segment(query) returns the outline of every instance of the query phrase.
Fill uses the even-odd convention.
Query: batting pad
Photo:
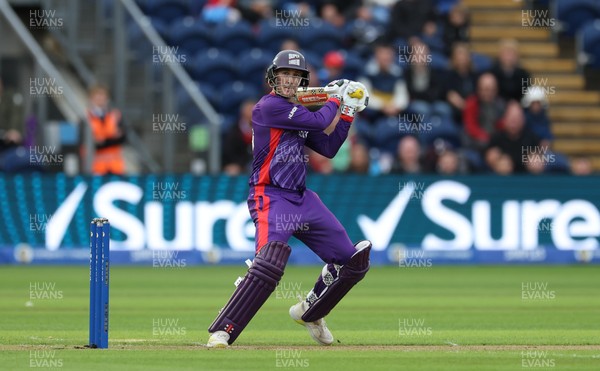
[[[306,322],[314,322],[326,316],[357,283],[363,279],[370,267],[369,256],[372,245],[367,241],[363,241],[357,245],[358,251],[351,257],[349,262],[340,268],[339,275],[311,305],[307,311],[302,315],[302,320]]]
[[[225,331],[230,335],[229,344],[233,343],[275,289],[282,277],[291,251],[290,247],[286,243],[276,241],[268,243],[260,249],[244,278],[239,284],[230,299],[209,328],[208,332]]]

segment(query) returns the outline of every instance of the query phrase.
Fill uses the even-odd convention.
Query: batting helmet
[[[265,78],[266,81],[269,86],[275,86],[275,72],[281,68],[285,68],[297,70],[302,72],[302,78],[299,87],[308,87],[310,74],[309,70],[308,70],[304,56],[300,52],[293,50],[283,50],[278,53],[273,60],[272,64],[267,68]]]

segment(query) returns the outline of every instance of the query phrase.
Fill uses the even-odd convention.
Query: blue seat
[[[342,48],[342,40],[343,36],[341,31],[329,23],[322,21],[315,21],[310,24],[311,27],[302,28],[300,35],[300,44],[303,49],[312,51],[321,56],[332,50],[337,50]]]
[[[436,3],[436,8],[438,12],[439,13],[444,15],[447,14],[458,1],[459,0],[437,0]]]
[[[309,67],[309,68],[313,68],[316,71],[322,68],[323,66],[323,55],[317,53],[312,50],[300,50],[300,51],[304,56]]]
[[[263,88],[266,70],[272,62],[274,56],[270,52],[269,54],[261,49],[255,48],[254,49],[248,50],[240,54],[236,59],[235,65],[236,64],[238,75],[238,79],[250,84],[259,89]]]
[[[127,37],[130,48],[138,58],[144,58],[147,56],[152,54],[152,48],[150,43],[141,29],[136,22],[132,21],[127,25]],[[151,18],[151,24],[159,35],[164,39],[166,43],[169,43],[168,27],[161,19]]]
[[[223,24],[217,25],[213,32],[215,36],[215,44],[221,49],[229,52],[232,54],[238,54],[241,52],[251,49],[257,45],[257,40],[249,23],[245,22],[239,22],[233,25]]]
[[[560,20],[561,26],[561,32],[568,36],[575,36],[579,28],[585,24],[595,19],[600,18],[600,1],[596,0],[555,0],[553,13],[556,19]]]
[[[169,29],[169,40],[170,44],[178,46],[181,50],[181,52],[189,55],[193,55],[203,50],[207,50],[214,45],[213,39],[210,31],[206,25],[191,18],[186,18],[173,22]]]
[[[344,58],[344,64],[343,73],[344,77],[351,80],[355,80],[363,74],[365,63],[359,55],[350,51],[351,52],[343,52]]]
[[[216,87],[231,83],[237,79],[237,71],[233,62],[233,58],[228,53],[222,52],[215,48],[212,48],[206,51],[202,51],[192,58],[192,62],[188,69],[194,79],[200,82],[206,83]]]
[[[600,18],[583,26],[579,31],[577,35],[577,47],[578,61],[583,65],[588,65],[596,68],[600,68]]]
[[[188,1],[184,0],[148,0],[145,9],[148,15],[162,19],[164,22],[169,23],[186,16],[191,15],[191,9]]]
[[[236,81],[232,83],[224,85],[220,91],[220,100],[218,107],[219,112],[226,115],[237,115],[241,104],[246,100],[252,98],[257,98],[260,94],[258,89],[252,85],[240,81]]]
[[[447,69],[449,65],[449,61],[448,59],[443,53],[434,51],[430,51],[431,61],[431,68],[434,69],[438,69],[443,70]]]
[[[493,65],[493,59],[483,54],[472,52],[471,54],[471,58],[473,69],[476,73],[481,73],[487,71],[491,69]]]
[[[294,29],[283,27],[278,27],[273,21],[265,20],[260,23],[259,31],[257,36],[258,46],[268,52],[275,53],[281,50],[281,45],[285,39],[298,39],[298,34]]]
[[[445,49],[445,44],[441,36],[442,35],[436,35],[430,36],[422,34],[420,37],[422,42],[426,44],[431,51],[435,51],[438,52],[443,53]]]
[[[182,86],[178,85],[175,92],[177,109],[177,112],[181,113],[185,118],[186,122],[191,125],[200,122],[204,123],[208,121],[203,113],[199,109],[192,100],[190,96]],[[197,88],[199,89],[211,105],[215,110],[219,100],[219,93],[215,88],[208,84],[196,83]]]
[[[59,134],[60,142],[62,146],[73,146],[79,144],[79,126],[76,125],[70,122],[61,122],[59,125]]]

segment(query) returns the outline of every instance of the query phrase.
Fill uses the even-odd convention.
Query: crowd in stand
[[[548,111],[547,88],[531,84],[536,80],[519,64],[519,46],[516,40],[508,39],[499,40],[497,58],[476,66],[472,56],[483,57],[471,51],[469,41],[469,10],[458,1],[408,0],[398,1],[373,0],[369,1],[348,1],[287,3],[284,7],[298,9],[308,17],[317,16],[344,31],[348,48],[368,57],[357,78],[368,87],[371,97],[368,107],[355,122],[348,142],[332,161],[310,152],[309,168],[318,173],[347,172],[366,173],[374,175],[393,173],[425,173],[450,175],[472,173],[520,174],[561,173],[587,174],[591,172],[590,159],[577,159],[570,165],[565,156],[552,151],[553,138]],[[244,104],[239,125],[233,126],[223,146],[226,173],[235,174],[248,170],[249,161],[248,150],[233,157],[231,149],[242,143],[250,144],[248,106]],[[335,79],[344,77],[344,50],[333,50],[324,55],[321,69],[312,72],[311,86],[322,86]],[[245,2],[237,1],[239,16],[255,23],[274,15],[271,1],[261,1],[257,9],[244,8]],[[294,40],[287,40],[280,48],[302,50]],[[205,10],[215,6],[210,1]]]
[[[365,83],[370,92],[369,106],[355,120],[348,139],[334,159],[330,160],[308,150],[309,170],[319,173],[405,174],[410,173],[454,175],[459,174],[528,174],[554,173],[591,174],[592,168],[590,158],[574,158],[569,162],[565,156],[552,150],[554,138],[548,113],[547,87],[535,85],[530,73],[519,64],[519,43],[510,39],[499,40],[495,59],[471,51],[469,38],[470,20],[469,9],[458,0],[312,0],[298,1],[276,0],[209,0],[190,3],[184,17],[199,24],[214,25],[246,24],[257,34],[268,24],[283,28],[292,27],[300,36],[318,22],[325,22],[343,35],[342,47],[318,54],[293,37],[284,40],[278,48],[300,50],[312,62],[310,86],[323,86],[334,79],[349,78]],[[239,105],[239,112],[227,112],[229,122],[224,126],[222,163],[224,172],[232,175],[250,172],[251,160],[251,112],[260,95],[245,98]],[[14,162],[1,153],[14,153],[23,140],[17,132],[4,125],[0,131],[0,170],[9,168]],[[0,84],[0,109],[4,112],[14,105]],[[291,26],[278,21],[300,21]],[[263,94],[270,89],[263,84]],[[263,72],[257,72],[259,82]]]

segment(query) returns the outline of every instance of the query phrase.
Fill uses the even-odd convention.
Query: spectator
[[[438,117],[444,125],[448,125],[454,128],[452,121],[452,112],[451,108],[445,101],[446,91],[445,93],[444,72],[430,68],[429,57],[430,57],[429,48],[424,43],[416,42],[412,46],[413,56],[412,61],[406,71],[406,82],[407,88],[411,101],[408,110],[424,117],[425,122],[432,123],[432,116]]]
[[[221,23],[227,23],[232,24],[236,23],[240,20],[241,16],[240,12],[234,7],[235,3],[235,0],[209,0],[203,8],[201,15],[203,20],[208,23],[218,24]]]
[[[324,55],[323,62],[323,68],[319,72],[318,76],[320,81],[330,81],[343,78],[343,75],[342,75],[345,62],[344,56],[338,51],[331,51]]]
[[[233,126],[225,136],[222,147],[223,149],[222,157],[223,169],[227,175],[234,176],[249,172],[249,167],[252,160],[252,128],[251,124],[253,108],[257,101],[254,99],[250,99],[243,102],[240,108],[237,124]]]
[[[389,152],[395,152],[399,137],[398,122],[398,115],[407,108],[409,97],[405,82],[402,76],[402,69],[394,62],[395,52],[393,48],[386,44],[377,44],[374,51],[374,58],[367,63],[364,74],[359,80],[366,86],[370,93],[369,107],[362,112],[356,126],[359,137],[366,142],[369,147],[377,147]]]
[[[91,126],[92,134],[94,139],[96,152],[94,158],[92,172],[97,175],[114,174],[121,175],[125,173],[125,163],[122,151],[122,146],[125,141],[125,136],[123,129],[121,114],[119,110],[110,108],[109,104],[110,100],[108,89],[104,86],[96,85],[89,90],[89,96],[90,106],[88,110],[88,119]]]
[[[387,26],[389,22],[390,12],[390,8],[394,1],[384,0],[371,0],[366,2],[357,9],[355,18],[349,21],[349,33],[352,37],[353,49],[361,54],[371,44],[385,34]]]
[[[539,137],[543,141],[542,145],[549,146],[554,139],[551,129],[550,120],[547,113],[547,109],[548,103],[544,89],[538,86],[532,86],[528,88],[522,100],[522,104],[525,109],[526,127]]]
[[[274,0],[238,0],[236,5],[242,17],[249,22],[253,24],[257,24],[262,20],[271,18],[273,14],[273,10]]]
[[[571,174],[578,176],[585,176],[593,174],[593,167],[590,158],[586,157],[577,157],[572,159],[570,169],[571,167]]]
[[[346,16],[340,11],[338,6],[331,3],[327,3],[322,6],[320,13],[320,17],[325,21],[329,23],[335,27],[339,29],[343,29],[346,25]]]
[[[367,148],[362,144],[358,142],[353,142],[350,149],[350,160],[349,171],[352,172],[362,174],[367,174],[369,171],[369,157]]]
[[[24,100],[22,94],[4,87],[2,80],[0,78],[0,128],[6,130],[5,135],[9,135],[12,140],[18,135],[18,142],[21,142],[24,133],[23,129],[24,125]]]
[[[453,175],[464,172],[462,161],[453,144],[446,140],[438,137],[427,150],[424,161],[424,172],[433,173],[444,175]]]
[[[451,55],[454,45],[458,42],[465,43],[469,42],[469,35],[470,21],[468,8],[460,2],[457,2],[451,9],[443,20],[443,38],[446,55]]]
[[[529,86],[530,76],[528,72],[519,65],[519,59],[518,44],[516,40],[508,39],[504,39],[500,41],[499,55],[497,60],[491,71],[496,78],[499,87],[498,94],[507,101],[512,100],[521,101],[524,92]]]
[[[422,172],[423,170],[421,155],[421,147],[417,137],[410,135],[406,135],[399,141],[397,151],[397,158],[392,167],[392,173],[413,174],[417,174]]]
[[[459,167],[460,161],[457,153],[453,150],[450,149],[443,152],[439,155],[436,167],[436,173],[442,175],[457,175],[459,172]]]
[[[432,0],[403,0],[395,3],[392,8],[389,26],[387,35],[389,41],[394,43],[400,38],[408,40],[412,37],[418,36],[422,33],[426,36],[433,36],[436,32],[435,18],[436,18],[434,5]]]
[[[487,145],[493,132],[501,127],[501,118],[504,112],[505,105],[502,99],[497,96],[497,85],[495,77],[489,73],[485,73],[479,77],[477,84],[477,92],[466,100],[463,114],[466,136],[465,145],[470,148],[475,149],[484,149]]]
[[[452,48],[452,52],[450,66],[450,70],[445,78],[447,85],[447,94],[446,98],[452,108],[454,122],[463,125],[463,113],[466,103],[466,98],[475,93],[475,90],[477,78],[472,66],[471,60],[471,56],[468,44],[464,43],[456,43]]]
[[[533,168],[537,172],[539,172],[539,164],[533,163],[540,160],[544,162],[544,155],[547,151],[540,146],[540,140],[529,130],[525,126],[525,118],[521,106],[516,102],[513,101],[508,104],[503,119],[504,124],[503,129],[496,132],[491,139],[486,154],[486,160],[490,168],[497,171],[499,161],[502,155],[508,156],[512,165],[512,168],[515,173],[524,173]]]

